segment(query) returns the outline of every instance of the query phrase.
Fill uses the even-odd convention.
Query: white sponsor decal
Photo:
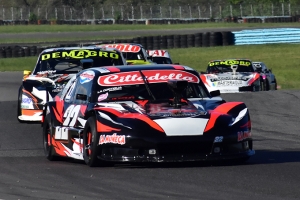
[[[184,80],[195,83],[199,83],[199,78],[195,75],[185,71],[179,70],[144,70],[146,71],[142,71],[142,72],[147,79],[148,83],[155,83],[166,82],[169,80]],[[114,86],[127,85],[140,84],[144,84],[144,82],[140,72],[136,71],[131,71],[133,72],[128,72],[118,73],[101,76],[98,79],[98,84],[104,86]]]

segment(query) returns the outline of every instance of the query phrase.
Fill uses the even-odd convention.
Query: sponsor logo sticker
[[[251,132],[249,131],[241,131],[237,133],[238,137],[238,142],[248,138],[251,138]]]
[[[100,145],[109,143],[116,144],[124,145],[125,143],[125,135],[118,135],[115,133],[112,135],[100,135],[99,144]]]
[[[34,101],[32,99],[27,97],[23,97],[22,100],[22,104],[30,104]]]
[[[92,71],[87,71],[83,73],[80,75],[80,83],[83,84],[91,81],[95,77],[95,73]]]
[[[169,80],[185,80],[189,82],[198,83],[199,83],[199,78],[195,75],[191,73],[184,71],[180,70],[144,70],[146,71],[142,71],[149,83],[157,83],[166,82]],[[98,84],[104,86],[112,86],[129,85],[140,84],[144,84],[143,78],[141,76],[140,72],[136,71],[135,71],[130,72],[118,73],[101,76],[98,79]]]
[[[107,93],[99,95],[98,100],[98,101],[102,101],[106,99],[107,99],[108,95],[108,91]]]

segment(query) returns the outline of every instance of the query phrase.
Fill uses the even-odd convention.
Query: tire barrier
[[[210,37],[209,42],[210,40],[209,46],[213,47],[214,46],[222,46],[223,42],[222,41],[222,33],[220,32],[210,32]]]
[[[187,35],[181,35],[180,38],[180,47],[183,48],[187,48]]]
[[[161,37],[159,36],[153,36],[153,49],[160,49],[160,45]]]
[[[146,42],[148,50],[149,49],[153,49],[153,36],[148,36],[147,38],[146,36]]]
[[[140,44],[146,49],[164,49],[181,48],[204,47],[222,46],[235,45],[235,34],[229,31],[225,31],[223,32],[208,32],[191,34],[179,35],[169,35],[149,36],[145,36],[137,37],[130,39],[122,39],[106,40],[87,43],[68,43],[49,46],[4,46],[0,47],[0,58],[22,57],[37,56],[44,50],[50,48],[71,47],[86,46],[98,44],[119,43],[135,43]]]
[[[226,32],[222,32],[221,31],[222,35],[223,46],[234,45],[235,41],[234,37],[235,39],[235,37],[233,33],[229,31],[224,31]]]
[[[202,47],[209,47],[210,41],[210,32],[204,32],[202,35]]]
[[[161,36],[160,44],[160,48],[162,49],[166,49],[168,46],[167,40],[167,36],[166,35],[162,35],[164,36]]]
[[[172,35],[168,35],[167,38],[167,48],[170,49],[174,48],[174,36]]]
[[[197,33],[193,35],[195,35],[195,47],[202,47],[202,40],[203,34],[201,33]]]
[[[187,47],[195,47],[195,35],[193,34],[189,34],[191,35],[187,35]]]
[[[180,43],[180,35],[174,35],[174,48],[181,48]]]

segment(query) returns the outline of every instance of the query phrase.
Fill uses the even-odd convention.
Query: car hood
[[[140,129],[144,134],[153,130],[157,132],[163,132],[168,136],[179,136],[186,135],[184,136],[201,135],[212,132],[215,133],[220,131],[224,133],[229,129],[230,123],[232,123],[235,114],[229,113],[230,110],[242,103],[232,104],[228,104],[226,109],[222,109],[216,110],[218,107],[226,105],[221,103],[222,102],[221,98],[209,99],[196,98],[194,99],[189,99],[180,109],[169,106],[166,102],[160,103],[152,103],[144,100],[139,102],[126,101],[117,103],[113,102],[109,103],[98,103],[96,109],[100,117],[110,121],[114,124],[119,124],[132,130]]]

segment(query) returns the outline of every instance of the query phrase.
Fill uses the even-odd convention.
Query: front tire
[[[17,119],[19,122],[20,123],[25,123],[25,121],[19,119],[19,116],[23,115],[22,114],[21,110],[22,96],[22,92],[23,86],[21,85],[18,92],[18,96],[17,107]]]
[[[83,134],[83,148],[84,146],[83,153],[83,157],[85,162],[88,166],[93,167],[97,166],[100,164],[100,160],[97,158],[99,151],[98,142],[96,126],[96,120],[94,116],[93,116],[89,118],[88,119],[85,126]]]
[[[43,143],[44,151],[45,155],[48,160],[53,161],[57,159],[57,156],[54,156],[53,153],[52,139],[53,137],[52,126],[51,117],[49,113],[45,118],[45,120],[43,126]]]

